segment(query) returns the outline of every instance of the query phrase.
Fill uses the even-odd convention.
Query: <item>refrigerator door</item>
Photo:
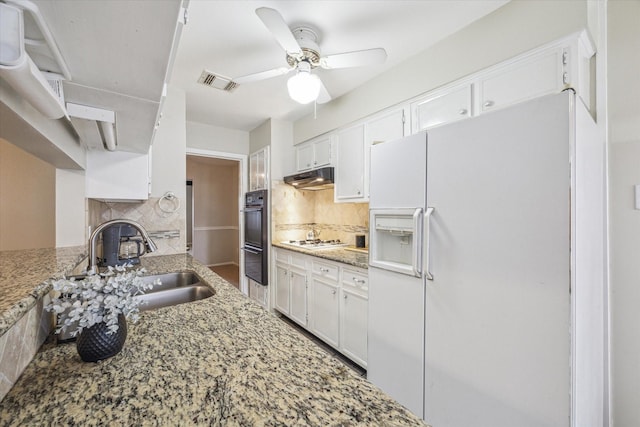
[[[510,108],[431,130],[428,137],[428,207],[435,207],[429,223],[430,267],[434,279],[426,281],[425,366],[425,420],[434,425],[451,426],[566,426],[570,417],[570,202],[570,95],[564,93],[538,99]]]
[[[369,271],[368,356],[367,367],[367,379],[391,396],[418,416],[422,417],[423,411],[424,367],[424,284],[421,278],[372,267]]]
[[[394,209],[424,207],[426,199],[426,132],[421,132],[401,139],[373,145],[371,149],[370,184],[370,209],[389,208]]]

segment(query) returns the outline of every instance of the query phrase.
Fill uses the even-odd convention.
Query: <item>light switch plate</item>
[[[636,185],[635,186],[635,208],[636,210],[640,210],[640,184]]]

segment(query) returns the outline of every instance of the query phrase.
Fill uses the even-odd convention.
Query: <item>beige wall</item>
[[[56,171],[54,167],[4,140],[0,138],[0,250],[10,250],[55,247],[56,241],[55,201],[56,191]]]
[[[610,0],[608,6],[608,88],[610,206],[610,282],[611,342],[611,411],[612,425],[616,427],[640,426],[640,211],[634,208],[634,185],[640,184],[640,1]]]
[[[238,199],[239,189],[239,162],[235,161],[215,159],[206,157],[187,156],[187,177],[193,181],[194,215],[193,246],[193,256],[206,265],[239,264],[239,254],[238,250],[239,234],[238,218],[239,212]]]

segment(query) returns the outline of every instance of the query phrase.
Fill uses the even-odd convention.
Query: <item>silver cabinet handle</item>
[[[494,101],[490,100],[487,101],[483,104],[485,108],[486,107],[490,107],[494,105]]]
[[[433,280],[433,276],[430,272],[430,220],[431,216],[435,209],[436,208],[428,207],[425,212],[425,258],[424,256],[425,262],[425,271],[424,273],[427,280]]]
[[[332,295],[335,295],[336,294],[336,290],[334,288],[332,291]]]
[[[347,294],[344,294],[343,297],[345,299],[347,299]]]
[[[353,277],[353,281],[356,283],[364,284],[365,282],[365,280],[363,279],[358,279],[355,277]]]
[[[328,268],[325,268],[321,267],[319,268],[320,272],[324,272],[326,273],[330,271]]]
[[[466,115],[468,112],[468,110],[464,108],[462,109],[460,109],[459,112],[460,115]]]

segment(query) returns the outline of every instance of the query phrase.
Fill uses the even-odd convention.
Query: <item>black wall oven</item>
[[[268,245],[267,190],[258,190],[245,193],[244,220],[244,244],[242,248],[244,252],[245,276],[258,283],[266,286],[268,283]]]

